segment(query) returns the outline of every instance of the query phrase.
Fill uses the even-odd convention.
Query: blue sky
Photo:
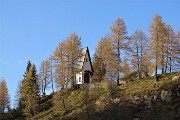
[[[17,81],[19,81],[24,73],[26,68],[26,64],[28,60],[31,60],[37,67],[39,70],[39,65],[41,61],[45,59],[54,51],[56,46],[65,38],[70,35],[70,33],[76,32],[82,38],[82,42],[84,47],[88,46],[92,55],[99,39],[105,35],[110,32],[110,28],[112,24],[118,17],[123,18],[127,27],[128,34],[130,35],[137,29],[141,29],[148,35],[147,31],[148,27],[152,20],[152,17],[157,14],[161,15],[166,24],[170,24],[174,29],[176,31],[180,30],[180,1],[178,0],[0,0],[0,78],[6,79],[11,99],[12,100],[14,99],[14,95],[17,87]]]

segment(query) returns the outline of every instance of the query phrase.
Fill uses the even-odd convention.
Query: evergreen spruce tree
[[[37,76],[36,69],[35,65],[31,64],[31,62],[28,62],[27,68],[25,73],[24,78],[22,81],[22,83],[20,91],[20,102],[22,109],[23,115],[29,119],[33,116],[38,113],[38,107],[39,91],[38,80]]]

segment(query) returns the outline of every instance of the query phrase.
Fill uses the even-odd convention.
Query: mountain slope
[[[180,73],[174,73],[172,74],[164,74],[159,76],[160,81],[156,82],[153,77],[148,78],[144,78],[140,80],[136,80],[122,84],[121,86],[118,86],[104,82],[104,83],[94,85],[90,87],[87,85],[82,86],[81,89],[77,90],[66,89],[62,91],[56,93],[51,97],[47,97],[41,104],[41,108],[43,108],[40,113],[32,119],[47,120],[57,120],[61,119],[64,120],[68,119],[81,120],[95,120],[93,119],[102,120],[106,119],[117,120],[133,120],[134,118],[138,118],[141,120],[179,120],[180,118],[180,76],[179,79]],[[42,106],[48,106],[46,109]]]

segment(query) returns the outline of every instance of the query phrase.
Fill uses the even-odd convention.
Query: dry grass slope
[[[61,98],[58,103],[53,103],[53,106],[41,112],[36,116],[32,119],[45,120],[65,120],[69,119],[78,120],[104,120],[108,119],[115,120],[133,120],[134,118],[138,118],[141,120],[180,120],[180,96],[176,93],[180,92],[180,88],[177,87],[180,86],[180,79],[172,81],[173,76],[180,76],[180,71],[179,73],[167,74],[159,75],[160,81],[156,82],[153,77],[144,78],[140,80],[136,80],[127,83],[121,86],[111,86],[107,88],[103,87],[89,88],[87,85],[78,90],[67,90],[68,92],[64,100],[66,105],[67,111],[63,110]],[[41,104],[48,105],[45,103],[53,100],[50,96],[48,99]],[[55,94],[61,94],[59,92]],[[106,86],[108,85],[103,85]]]

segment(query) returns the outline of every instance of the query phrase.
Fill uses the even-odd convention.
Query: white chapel
[[[78,86],[85,83],[91,83],[92,79],[93,71],[94,73],[93,68],[90,55],[88,47],[84,48],[82,50],[82,57],[79,59],[78,64],[78,68],[80,72],[76,74],[76,85]]]

